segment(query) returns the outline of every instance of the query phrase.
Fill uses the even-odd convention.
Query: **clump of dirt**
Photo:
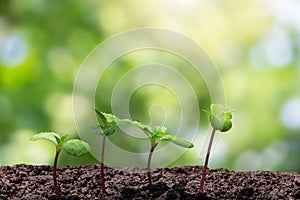
[[[201,176],[201,167],[197,166],[191,166],[159,169],[153,170],[153,190],[149,192],[146,170],[141,168],[105,168],[107,194],[101,194],[100,165],[86,165],[88,166],[68,167],[58,168],[58,181],[60,188],[62,199],[134,199],[220,199],[238,199],[242,200],[251,199],[300,199],[300,177],[299,173],[293,172],[273,172],[265,171],[243,172],[235,172],[224,169],[218,169],[208,170],[207,175],[205,189],[205,193],[197,193]],[[0,167],[0,199],[55,199],[52,176],[52,166],[47,166],[17,165]]]

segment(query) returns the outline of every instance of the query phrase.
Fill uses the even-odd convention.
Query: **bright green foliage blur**
[[[223,167],[236,170],[254,170],[258,169],[300,172],[300,69],[300,18],[298,12],[300,4],[293,0],[283,1],[260,0],[246,1],[226,1],[222,0],[208,1],[184,0],[137,0],[125,1],[67,0],[35,1],[27,0],[19,1],[8,0],[0,2],[0,165],[11,165],[19,163],[40,164],[51,164],[53,157],[53,146],[46,142],[32,143],[28,139],[39,132],[52,131],[70,135],[70,139],[78,137],[72,111],[72,99],[73,85],[77,71],[87,55],[100,43],[115,34],[135,28],[148,27],[155,27],[172,30],[190,37],[205,49],[220,71],[224,84],[228,109],[235,110],[232,121],[233,126],[231,130],[225,133],[218,133],[217,141],[213,148],[210,167]],[[186,63],[179,59],[162,52],[158,54],[146,50],[130,55],[125,55],[114,62],[99,82],[96,98],[97,107],[105,112],[111,112],[110,98],[115,83],[133,66],[140,65],[146,62],[166,63],[175,68],[187,78],[194,90],[198,99],[200,109],[209,109],[210,97],[204,81],[199,79],[193,69],[187,70]],[[168,113],[168,117],[178,121],[179,105],[174,94],[158,86],[153,86],[150,90],[144,91],[140,88],[133,95],[129,106],[133,118],[145,123],[154,120],[156,124],[165,119],[158,114],[156,119],[150,119],[148,111],[152,105],[161,104]],[[195,145],[194,150],[188,152],[170,166],[178,165],[203,164],[203,156],[199,155],[203,147]],[[90,155],[75,160],[66,154],[61,154],[59,165],[79,165],[99,162]],[[205,113],[201,113],[199,132],[204,135],[209,126],[209,122]],[[119,134],[113,134],[112,141],[119,137],[120,142],[125,140]],[[89,112],[94,112],[92,106]],[[194,117],[192,112],[190,118]]]

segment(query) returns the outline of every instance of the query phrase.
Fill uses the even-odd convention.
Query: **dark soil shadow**
[[[193,200],[191,199],[208,200],[212,198],[207,197],[206,193],[202,193],[192,194],[186,193],[185,190],[184,186],[178,185],[176,184],[169,188],[166,183],[157,183],[153,185],[153,189],[151,190],[150,191],[148,187],[139,188],[141,189],[128,188],[124,188],[121,193],[123,198],[126,199],[143,199],[139,197],[141,193],[142,193],[150,199],[162,199],[167,200],[182,199]]]

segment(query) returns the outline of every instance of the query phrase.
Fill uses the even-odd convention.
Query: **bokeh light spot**
[[[23,63],[27,57],[28,55],[28,47],[25,41],[22,36],[16,34],[14,35],[10,35],[5,38],[4,39],[0,45],[0,62],[9,67],[15,67]]]
[[[263,69],[267,67],[284,67],[291,63],[293,59],[293,53],[292,44],[287,33],[281,28],[276,26],[267,31],[262,40],[259,44],[254,45],[251,49],[249,55],[250,61],[253,67],[257,69]]]
[[[298,99],[292,99],[287,101],[283,106],[281,112],[281,119],[282,123],[288,128],[291,129],[299,129],[300,127],[300,98],[296,98]]]
[[[234,168],[239,171],[243,171],[264,170],[272,170],[276,169],[276,167],[282,163],[288,154],[289,145],[287,142],[281,141],[274,141],[262,151],[260,152],[255,151],[251,150],[248,150],[240,154],[237,158],[234,165]]]

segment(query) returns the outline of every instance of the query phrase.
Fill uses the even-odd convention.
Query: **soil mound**
[[[68,167],[58,168],[58,182],[60,187],[61,199],[139,199],[141,200],[148,199],[232,199],[246,200],[247,199],[300,199],[300,174],[295,172],[274,172],[264,171],[242,172],[235,172],[224,169],[218,169],[208,170],[206,180],[205,189],[205,193],[197,193],[201,176],[201,167],[197,166],[188,166],[153,170],[153,190],[149,192],[146,170],[141,168],[105,168],[105,174],[107,194],[101,194],[100,165],[86,165],[88,166]],[[47,166],[17,165],[0,167],[0,199],[55,199],[52,176],[52,166]]]

